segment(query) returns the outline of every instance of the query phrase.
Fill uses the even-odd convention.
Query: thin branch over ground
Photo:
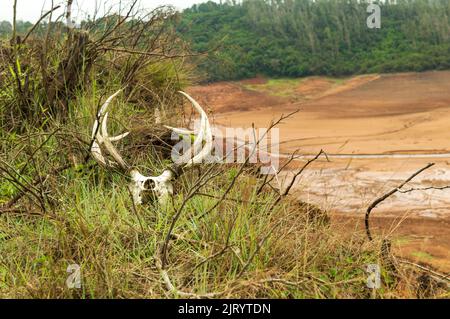
[[[374,201],[372,203],[368,208],[365,215],[365,225],[367,237],[371,242],[372,240],[372,236],[370,231],[369,220],[370,215],[371,211],[375,208],[381,203],[396,193],[409,182],[418,175],[429,168],[435,165],[435,163],[429,163],[424,167],[420,169],[413,174],[397,187],[393,189],[387,193],[378,198]]]

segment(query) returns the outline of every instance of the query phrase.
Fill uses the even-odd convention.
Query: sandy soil
[[[257,127],[267,127],[271,120],[297,109],[301,111],[280,126],[280,152],[286,155],[300,148],[300,154],[314,154],[323,148],[330,156],[330,162],[322,160],[313,164],[295,185],[295,191],[302,200],[312,202],[338,215],[343,214],[349,218],[361,218],[368,205],[376,198],[399,184],[417,170],[432,161],[437,164],[420,175],[404,188],[442,187],[450,184],[450,71],[359,76],[340,80],[317,77],[303,79],[287,94],[276,94],[276,86],[268,90],[264,79],[219,83],[189,88],[190,93],[211,111],[215,124],[232,127],[251,127],[252,122]],[[418,237],[413,240],[403,240],[403,253],[410,256],[426,256],[429,263],[450,272],[450,189],[420,191],[396,194],[373,211],[379,225],[387,226],[394,220],[408,216],[408,222],[403,221],[401,231],[392,232],[401,238],[409,235]],[[408,158],[391,158],[386,154],[417,156]],[[306,159],[300,159],[294,166],[301,166]],[[288,174],[280,177],[280,183],[289,178]],[[375,157],[364,158],[368,154]]]

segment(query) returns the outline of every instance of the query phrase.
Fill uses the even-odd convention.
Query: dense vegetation
[[[176,25],[179,34],[191,44],[193,50],[199,52],[210,52],[207,58],[203,56],[196,61],[205,78],[211,81],[245,78],[252,77],[259,74],[277,77],[285,76],[294,77],[313,75],[342,75],[387,72],[418,71],[450,68],[450,2],[446,0],[399,0],[394,4],[381,4],[381,29],[369,29],[366,24],[367,14],[367,4],[357,0],[289,0],[285,1],[263,0],[243,0],[242,2],[228,1],[221,3],[209,2],[193,6],[183,11]],[[12,24],[4,20],[0,25],[0,37],[9,37],[12,31]],[[16,28],[18,33],[25,33],[33,26],[30,22],[17,21]],[[48,24],[44,21],[35,29],[35,34],[44,34]],[[83,29],[89,23],[82,22]]]
[[[233,79],[250,77],[260,74],[271,76],[339,75],[362,73],[413,71],[450,68],[450,2],[446,0],[398,0],[396,5],[381,4],[381,29],[369,29],[366,24],[366,20],[369,15],[366,11],[368,5],[355,0],[287,0],[283,1],[265,0],[245,0],[238,4],[227,3],[221,4],[210,2],[194,6],[184,11],[178,30],[185,38],[192,42],[193,48],[198,51],[204,51],[219,46],[218,50],[207,59],[200,63],[202,70],[206,72],[211,80]]]

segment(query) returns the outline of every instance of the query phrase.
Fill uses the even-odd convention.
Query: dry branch
[[[198,299],[203,298],[212,298],[219,297],[225,293],[226,292],[221,292],[201,294],[191,293],[182,291],[176,288],[172,282],[168,273],[166,269],[163,268],[161,260],[156,255],[156,262],[155,260],[156,267],[160,273],[161,276],[165,284],[167,290],[174,295],[186,298],[194,298]]]
[[[412,188],[405,190],[403,190],[399,189],[398,192],[403,193],[407,193],[415,191],[421,191],[434,190],[438,190],[442,191],[443,190],[450,189],[450,186],[445,186],[441,187],[429,186],[431,187],[417,188]]]
[[[26,41],[30,35],[41,22],[45,18],[53,13],[53,11],[54,11],[61,7],[59,5],[55,7],[54,7],[48,11],[43,15],[39,18],[39,19],[27,33],[24,38],[23,37],[22,43],[26,42]]]
[[[295,173],[290,183],[287,187],[283,193],[283,196],[289,195],[288,194],[290,190],[294,184],[298,176],[300,176],[303,172],[311,163],[315,161],[323,154],[324,154],[328,161],[328,158],[326,154],[323,150],[320,150],[318,154],[313,158],[307,161],[297,173]]]
[[[404,186],[414,178],[421,173],[436,164],[432,163],[429,163],[429,164],[422,168],[417,171],[413,174],[397,187],[393,189],[387,193],[378,198],[374,201],[372,203],[368,208],[365,214],[365,225],[367,237],[371,242],[372,238],[369,225],[369,219],[371,211],[388,198],[398,192]]]
[[[450,274],[445,275],[440,273],[436,271],[421,265],[409,261],[404,259],[397,259],[399,262],[413,267],[417,268],[421,270],[429,273],[433,276],[439,281],[444,282],[448,285],[450,284]]]

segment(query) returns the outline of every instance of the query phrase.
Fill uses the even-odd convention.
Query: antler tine
[[[209,120],[206,113],[197,101],[196,101],[190,96],[186,93],[182,91],[178,91],[183,95],[191,102],[193,106],[201,115],[199,132],[197,136],[194,141],[193,148],[194,146],[194,155],[188,162],[185,166],[186,167],[192,166],[194,164],[200,163],[210,154],[212,147],[212,133],[210,125]],[[197,151],[202,145],[203,140],[205,140],[205,144],[198,153]],[[187,154],[182,155],[190,155],[188,151]]]
[[[166,128],[178,134],[183,135],[191,135],[195,134],[195,132],[191,130],[181,128],[177,128],[166,125],[162,125]]]
[[[124,169],[128,169],[128,166],[122,158],[117,150],[111,142],[119,140],[127,136],[129,132],[124,133],[116,136],[110,137],[107,131],[107,126],[108,112],[106,112],[108,107],[111,102],[122,90],[120,89],[108,98],[105,102],[101,107],[98,113],[95,121],[93,126],[92,137],[94,140],[92,144],[91,151],[93,156],[101,165],[108,166],[113,166],[117,164]],[[100,144],[104,144],[105,148],[112,157],[114,158],[115,162],[109,160],[104,157],[101,151]],[[101,125],[100,130],[99,125]]]
[[[108,163],[107,162],[107,161],[102,154],[99,144],[94,140],[92,144],[91,151],[92,154],[95,160],[100,164],[104,166],[109,166],[112,164]]]
[[[105,102],[100,109],[98,114],[100,118],[101,117],[104,116],[105,113],[109,105],[116,96],[122,92],[122,89],[120,89],[117,91],[108,98]]]
[[[101,128],[102,130],[103,142],[107,151],[115,160],[119,165],[120,167],[124,169],[128,169],[128,165],[124,161],[119,153],[112,143],[111,144],[112,139],[119,140],[124,137],[128,135],[129,132],[127,132],[118,136],[111,138],[109,136],[107,130],[107,126],[108,112],[106,112],[103,119]]]

